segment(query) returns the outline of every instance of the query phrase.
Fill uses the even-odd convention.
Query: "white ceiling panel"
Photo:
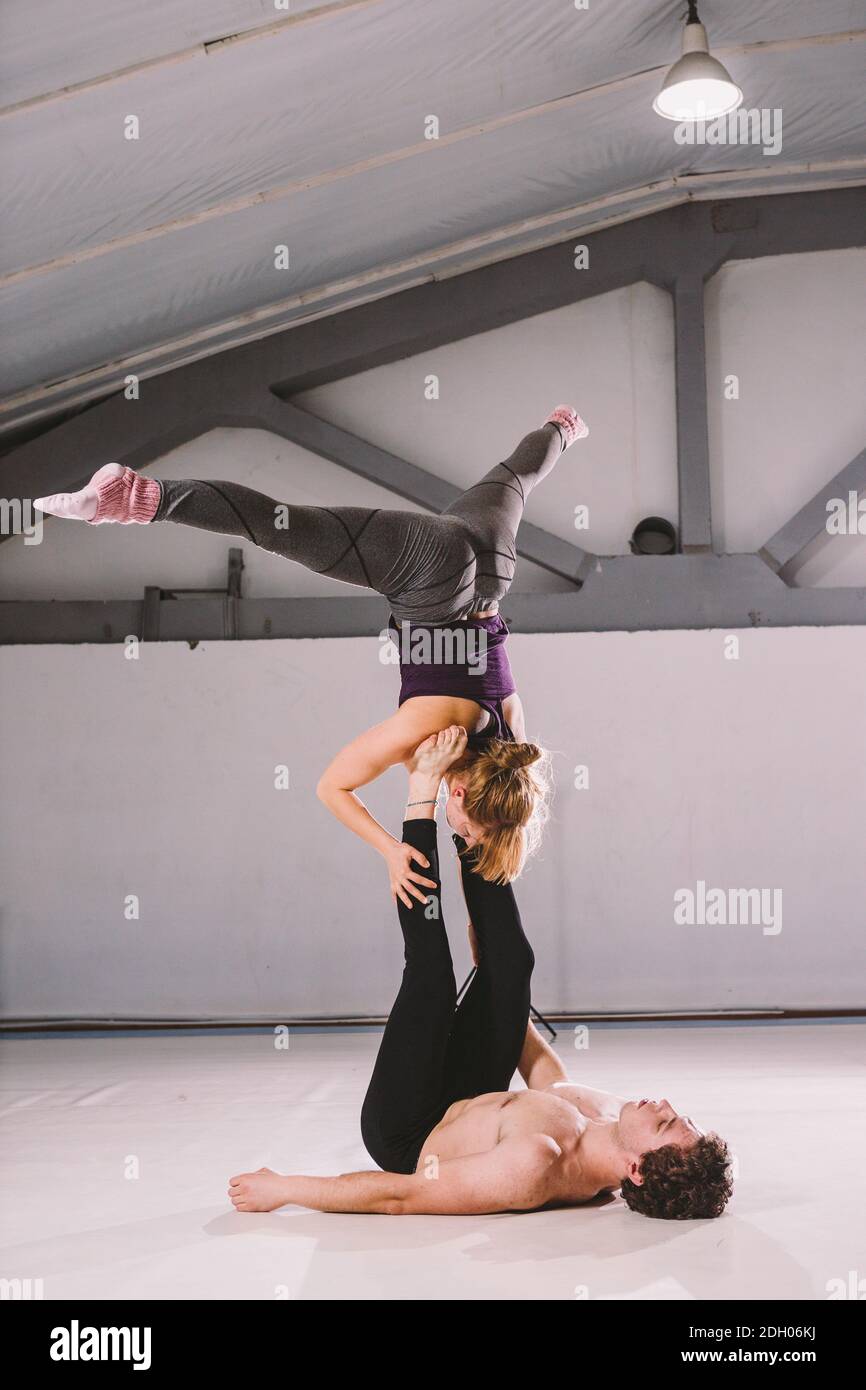
[[[782,109],[782,147],[677,145],[673,126],[649,110],[663,72],[678,54],[683,6],[664,0],[576,8],[563,0],[353,0],[328,4],[292,3],[289,16],[263,0],[164,0],[146,5],[86,0],[75,5],[7,0],[0,15],[0,164],[5,192],[0,243],[0,310],[5,328],[0,356],[0,421],[48,411],[62,383],[65,404],[106,393],[127,369],[143,374],[405,286],[447,269],[477,264],[695,196],[834,186],[866,181],[866,0],[703,1],[699,8],[713,47],[743,88],[747,108]],[[289,270],[274,269],[274,246],[289,246]],[[136,115],[141,138],[124,139],[124,121]],[[428,116],[439,120],[439,140],[423,138]]]

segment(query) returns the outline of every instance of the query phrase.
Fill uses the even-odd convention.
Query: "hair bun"
[[[504,743],[503,763],[511,769],[518,769],[529,766],[538,761],[543,755],[541,749],[535,744],[523,742],[524,743]]]

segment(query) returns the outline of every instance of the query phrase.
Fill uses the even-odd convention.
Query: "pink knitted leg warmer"
[[[158,480],[145,477],[130,468],[117,465],[108,465],[96,473],[90,483],[97,489],[97,511],[88,524],[112,522],[123,524],[145,524],[152,520],[158,508],[161,497],[161,490]]]
[[[555,424],[559,429],[563,439],[563,447],[567,448],[575,441],[586,437],[589,432],[588,427],[582,419],[572,407],[565,405],[560,405],[550,414],[545,422]]]

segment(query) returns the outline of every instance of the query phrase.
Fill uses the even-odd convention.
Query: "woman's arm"
[[[514,734],[516,742],[526,742],[525,717],[523,706],[519,695],[516,691],[505,697],[503,701],[503,711],[506,721]]]
[[[388,868],[392,900],[398,896],[406,906],[411,907],[413,898],[425,902],[427,895],[420,889],[436,887],[435,883],[418,872],[416,867],[427,868],[430,864],[421,852],[391,835],[374,817],[355,793],[355,789],[373,781],[391,766],[408,762],[421,742],[431,733],[431,724],[441,727],[441,721],[432,717],[429,708],[413,708],[409,701],[388,719],[365,732],[340,751],[326,770],[317,786],[317,796],[340,821],[385,857]]]
[[[316,789],[318,797],[340,821],[382,853],[394,839],[375,819],[354,793],[358,789],[374,781],[390,767],[406,761],[421,741],[431,732],[429,716],[413,710],[406,704],[386,720],[362,733],[337,754],[320,778]]]

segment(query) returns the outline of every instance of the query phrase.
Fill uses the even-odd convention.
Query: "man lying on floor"
[[[403,839],[427,855],[436,890],[419,891],[411,908],[397,902],[405,946],[405,965],[401,987],[388,1021],[362,1111],[361,1128],[367,1150],[381,1169],[332,1177],[281,1175],[265,1168],[230,1178],[229,1195],[237,1211],[262,1212],[292,1204],[329,1212],[403,1214],[472,1214],[576,1205],[619,1189],[629,1207],[648,1216],[678,1219],[720,1216],[732,1192],[727,1144],[716,1134],[704,1134],[665,1100],[628,1100],[569,1081],[560,1060],[529,1021],[530,981],[535,956],[523,930],[512,887],[492,883],[469,871],[472,852],[456,833],[477,969],[459,1006],[450,951],[442,916],[435,810],[442,775],[464,747],[465,731],[454,725],[420,745],[411,766]],[[517,1068],[528,1089],[508,1089]]]

